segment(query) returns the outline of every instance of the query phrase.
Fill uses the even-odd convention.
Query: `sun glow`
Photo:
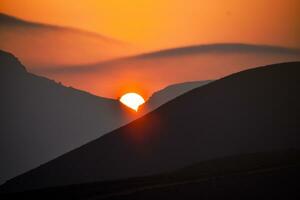
[[[136,93],[128,93],[124,94],[120,99],[120,102],[132,109],[136,111],[138,111],[138,107],[144,103],[145,103],[145,99],[144,101],[143,97]]]

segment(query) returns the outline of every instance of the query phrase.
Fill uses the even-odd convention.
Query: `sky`
[[[55,25],[63,27],[71,27],[99,34],[106,37],[97,37],[93,34],[85,34],[59,28],[47,28],[43,26],[13,25],[9,23],[0,24],[0,48],[11,52],[18,57],[30,72],[50,78],[67,86],[71,86],[101,96],[113,98],[118,98],[126,92],[139,92],[147,99],[154,92],[171,84],[190,81],[209,80],[214,80],[250,67],[255,67],[275,63],[299,60],[300,56],[299,50],[291,54],[274,52],[271,48],[250,48],[252,52],[236,51],[231,51],[232,44],[240,43],[248,45],[264,45],[284,47],[290,49],[300,49],[300,4],[300,0],[173,0],[44,0],[0,0],[0,12],[6,14],[29,21]],[[109,60],[149,52],[173,48],[177,56],[170,56],[166,55],[147,58],[136,57],[132,59],[109,63]],[[190,46],[196,46],[201,48],[206,45],[212,45],[216,52],[220,47],[213,45],[225,43],[229,46],[228,51],[218,53],[189,50]],[[108,65],[101,63],[108,61]]]
[[[300,18],[297,16],[300,10],[300,1],[296,0],[191,0],[103,0],[42,0],[0,0],[0,12],[19,17],[27,20],[78,28],[94,32],[124,41],[148,50],[153,50],[200,44],[204,44],[226,42],[236,42],[256,44],[263,44],[278,45],[288,47],[300,47]]]

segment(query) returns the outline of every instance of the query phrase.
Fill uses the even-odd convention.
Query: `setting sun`
[[[145,101],[143,97],[136,93],[128,93],[124,94],[120,99],[120,102],[127,106],[136,111],[138,110],[138,107],[144,103],[145,103]]]

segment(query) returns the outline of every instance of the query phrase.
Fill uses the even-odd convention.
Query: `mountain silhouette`
[[[261,67],[237,73],[192,90],[174,99],[148,114],[108,134],[39,167],[15,178],[5,183],[2,187],[12,191],[17,191],[65,185],[143,176],[176,170],[194,163],[230,156],[260,152],[279,151],[292,148],[299,149],[300,137],[298,133],[300,129],[299,122],[300,116],[299,96],[297,92],[300,88],[300,62],[290,62]]]
[[[123,58],[98,63],[89,65],[82,65],[59,67],[58,68],[52,67],[35,69],[35,73],[43,75],[63,82],[68,85],[72,85],[80,89],[100,95],[99,92],[105,96],[112,96],[112,92],[117,90],[124,85],[124,74],[126,74],[125,81],[142,86],[150,94],[167,86],[172,84],[197,80],[215,80],[234,73],[255,67],[277,63],[296,61],[300,61],[300,50],[275,46],[247,44],[231,43],[217,44],[213,44],[190,46],[164,50]],[[92,84],[78,82],[76,77],[92,80]],[[96,89],[93,83],[99,83]]]
[[[1,102],[0,107],[2,110],[1,118],[2,122],[0,129],[2,133],[0,137],[0,155],[1,159],[0,174],[0,183],[21,173],[23,173],[86,143],[103,135],[121,126],[171,100],[180,94],[189,90],[196,86],[200,86],[202,82],[187,83],[177,84],[164,89],[153,95],[154,101],[150,100],[145,109],[138,113],[134,113],[128,108],[120,104],[118,100],[103,98],[72,88],[64,86],[51,80],[28,73],[20,61],[13,55],[0,50],[0,56]]]
[[[164,104],[177,97],[195,88],[200,87],[211,82],[212,81],[195,81],[191,82],[179,83],[171,85],[170,85],[160,90],[153,93],[149,98],[146,103],[142,105],[139,109],[142,112],[153,110]]]
[[[0,106],[1,110],[0,161],[0,182],[24,172],[82,145],[128,122],[131,119],[124,115],[124,106],[120,105],[119,101],[95,96],[85,92],[64,86],[51,80],[28,73],[23,65],[11,54],[0,51],[0,84],[1,100]]]
[[[64,27],[27,21],[3,14],[0,13],[0,30],[1,34],[0,39],[0,49],[11,52],[19,57],[25,65],[31,69],[43,67],[55,66],[74,65],[92,63],[124,56],[138,52],[136,48],[130,45],[120,41],[94,33],[89,32],[73,28]]]

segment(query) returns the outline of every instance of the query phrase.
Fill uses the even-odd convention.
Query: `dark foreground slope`
[[[47,188],[16,193],[0,193],[1,197],[14,198],[45,199],[120,199],[143,199],[211,199],[223,199],[232,198],[247,199],[278,198],[278,197],[289,198],[299,196],[300,192],[297,188],[300,175],[300,151],[290,150],[262,153],[246,154],[201,162],[172,172],[150,176],[111,181],[89,183]]]
[[[122,125],[128,121],[123,114],[123,106],[116,100],[98,97],[82,91],[66,87],[51,80],[28,73],[23,65],[11,54],[0,51],[0,108],[1,112],[0,117],[0,184],[6,180],[25,172],[95,139],[112,130]]]
[[[3,186],[6,190],[15,191],[46,187],[99,181],[149,175],[177,169],[197,162],[229,156],[251,153],[294,148],[299,148],[300,140],[300,113],[298,92],[300,88],[300,63],[295,62],[268,66],[249,70],[232,75],[191,91],[173,100],[149,114],[82,147],[60,157],[36,169],[10,180]]]

